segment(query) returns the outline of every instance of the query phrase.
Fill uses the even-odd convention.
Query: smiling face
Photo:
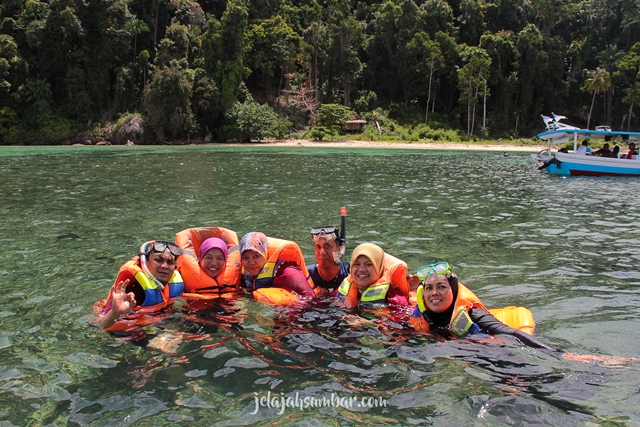
[[[260,272],[267,260],[260,254],[252,250],[246,250],[242,253],[241,260],[242,266],[244,269],[244,271],[252,276],[257,276]]]
[[[356,285],[359,291],[362,292],[365,290],[377,280],[377,275],[374,264],[369,258],[360,254],[352,264],[351,269],[351,274]]]
[[[448,309],[453,302],[453,292],[446,275],[441,275],[431,274],[427,279],[424,288],[423,298],[425,304],[428,309],[435,313],[441,313]]]
[[[225,258],[222,250],[217,248],[213,248],[208,250],[202,258],[199,264],[201,268],[209,277],[214,278],[218,276],[223,270],[225,265]]]
[[[151,274],[157,278],[160,282],[165,284],[168,283],[175,271],[176,265],[176,258],[166,249],[163,253],[152,251],[149,255],[147,261],[147,266]]]

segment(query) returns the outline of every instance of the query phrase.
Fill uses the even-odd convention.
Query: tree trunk
[[[592,99],[591,107],[588,115],[587,128],[588,129],[589,129],[590,121],[591,116],[594,103],[596,94],[595,90]]]
[[[434,65],[434,61],[432,59],[430,66],[429,81],[428,92],[428,96],[426,109],[425,118],[425,123],[428,123],[428,115],[429,111],[430,99],[432,83],[433,69]]]

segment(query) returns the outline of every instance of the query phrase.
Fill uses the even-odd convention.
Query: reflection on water
[[[414,334],[396,317],[356,328],[342,320],[349,312],[325,302],[298,309],[271,308],[245,299],[232,306],[214,306],[198,311],[184,301],[162,326],[146,330],[149,339],[168,329],[191,334],[174,355],[163,354],[141,343],[133,344],[88,325],[94,301],[105,296],[119,266],[136,252],[141,242],[154,238],[171,240],[176,232],[192,226],[226,226],[242,234],[255,230],[299,242],[309,262],[313,257],[309,227],[338,221],[340,205],[348,208],[348,248],[369,240],[407,261],[411,270],[439,260],[451,261],[462,280],[490,306],[522,305],[531,308],[538,323],[537,335],[545,342],[572,352],[637,356],[640,281],[639,200],[635,195],[636,179],[554,178],[535,170],[524,154],[344,149],[217,147],[77,147],[51,148],[7,147],[0,150],[0,241],[0,275],[5,283],[0,300],[0,425],[114,425],[372,425],[639,425],[639,365],[616,368],[571,363],[500,337],[448,341]],[[322,404],[304,409],[304,400]],[[275,404],[284,398],[286,409]]]

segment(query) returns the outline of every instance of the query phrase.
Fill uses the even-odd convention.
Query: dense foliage
[[[428,134],[434,129],[459,130],[462,134],[500,137],[536,134],[542,127],[540,114],[558,113],[568,116],[573,124],[639,130],[640,122],[633,109],[640,101],[640,0],[401,0],[375,1],[317,0],[2,0],[0,7],[0,143],[57,142],[78,133],[97,133],[104,126],[132,113],[141,116],[156,140],[192,137],[241,140],[280,136],[287,121],[298,129],[317,123],[321,104],[343,105],[363,118],[374,116],[410,125],[415,134]],[[253,113],[261,121],[253,125],[247,122]],[[319,133],[335,133],[330,126]]]

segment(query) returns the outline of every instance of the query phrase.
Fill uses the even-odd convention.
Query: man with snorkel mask
[[[144,322],[148,323],[145,314],[158,312],[170,305],[184,292],[184,284],[180,275],[176,268],[176,261],[181,252],[178,246],[173,243],[162,241],[150,241],[143,244],[140,248],[139,255],[134,257],[121,267],[107,298],[96,303],[94,309],[99,313],[93,322],[107,329],[113,328],[120,319],[130,321],[114,329],[120,330],[125,329],[136,324],[145,316]]]
[[[311,229],[311,233],[313,241],[316,264],[307,265],[307,268],[313,281],[313,288],[317,295],[322,296],[328,296],[333,295],[342,282],[349,274],[349,263],[342,260],[344,254],[346,249],[346,244],[344,234],[340,235],[340,229],[332,226],[323,226]]]

